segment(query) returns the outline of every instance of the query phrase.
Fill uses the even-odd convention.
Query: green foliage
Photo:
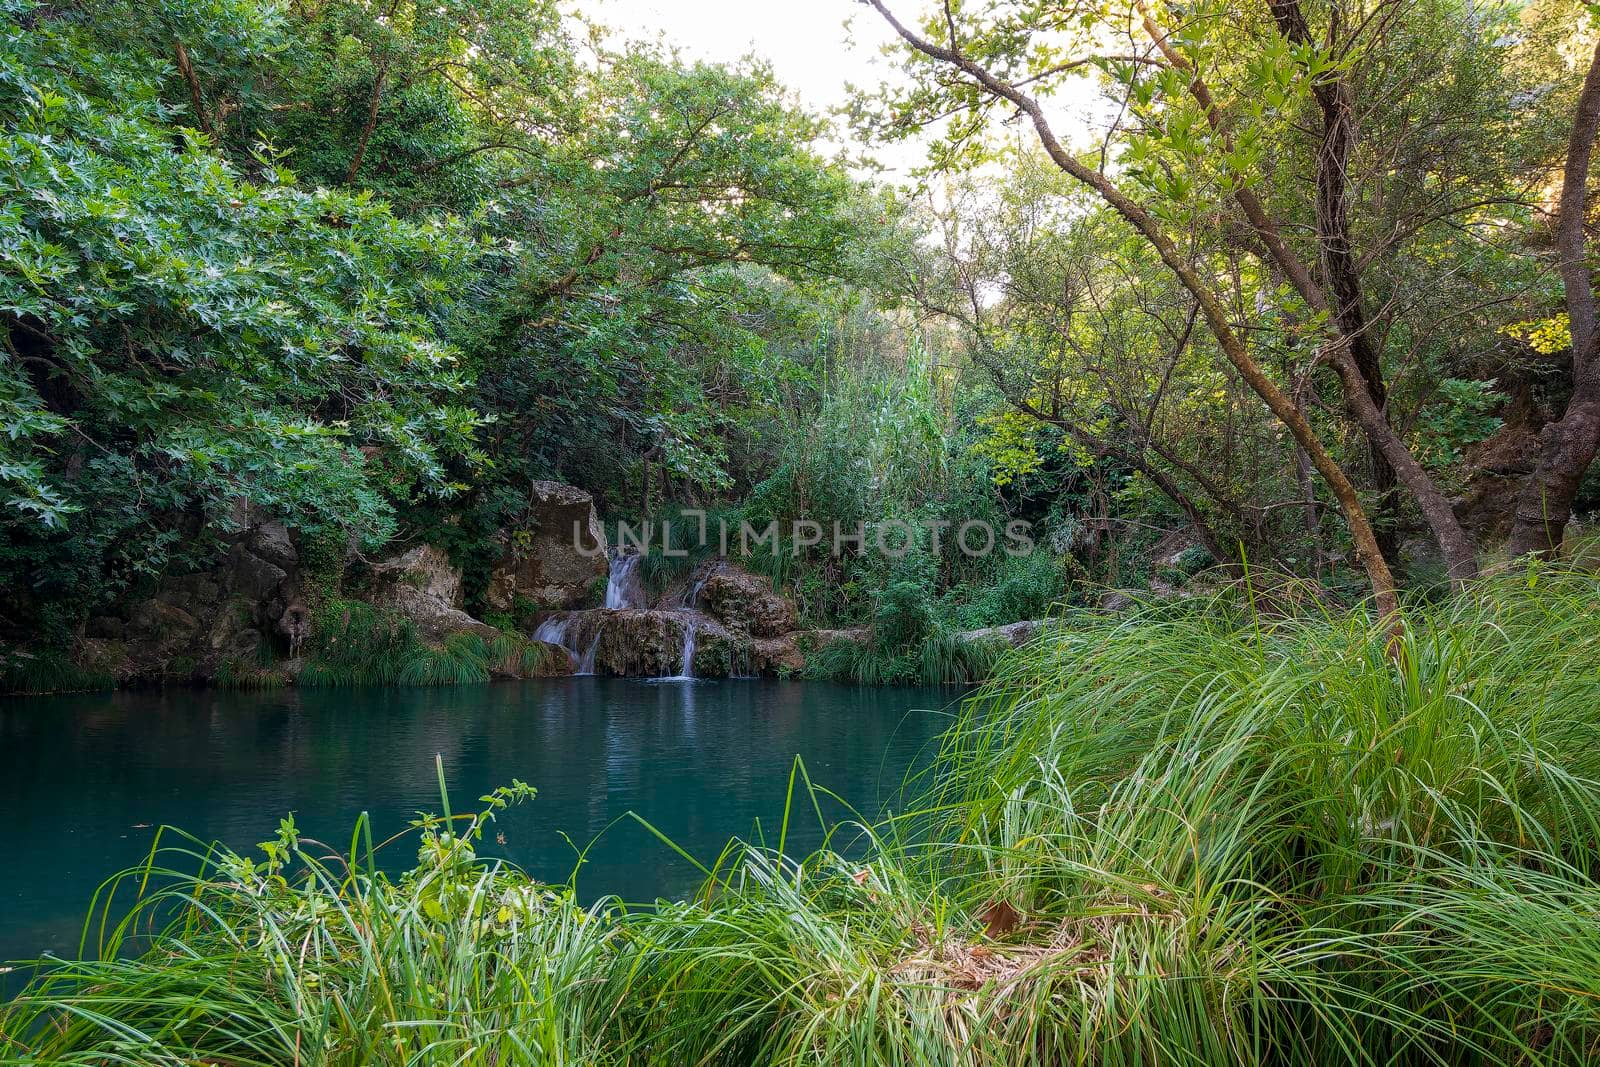
[[[1048,550],[1042,548],[1028,555],[1003,558],[991,583],[980,585],[970,598],[955,609],[955,616],[962,629],[974,629],[1005,624],[1021,620],[1034,620],[1046,617],[1067,592],[1067,583],[1061,562]]]
[[[912,685],[934,686],[975,684],[989,679],[1009,647],[1004,641],[972,641],[952,632],[940,629],[925,634],[915,643],[895,649],[887,649],[875,642],[860,642],[838,638],[807,656],[804,676],[808,678],[869,686]]]
[[[288,684],[289,678],[280,668],[277,656],[269,643],[261,642],[253,656],[242,656],[225,659],[218,667],[212,683],[222,689],[254,690],[278,688]]]
[[[363,2],[48,5],[9,0],[0,9],[0,430],[0,581],[17,592],[0,625],[60,649],[91,610],[167,573],[206,568],[245,503],[289,525],[299,540],[374,550],[402,527],[424,529],[464,567],[469,596],[483,591],[496,530],[515,522],[528,479],[559,475],[619,494],[636,475],[715,490],[731,485],[729,445],[771,419],[770,387],[798,373],[819,314],[843,299],[832,278],[848,273],[858,240],[879,227],[855,182],[813,148],[823,126],[793,108],[765,68],[691,65],[649,46],[579,54],[589,28],[545,2],[398,4],[380,14]],[[342,558],[318,558],[315,584],[336,591]],[[742,406],[711,400],[707,385],[744,394]]]
[[[884,651],[901,652],[926,638],[934,623],[932,608],[928,590],[917,582],[897,579],[886,588],[877,603],[873,624],[874,643]]]
[[[1504,402],[1493,381],[1471,381],[1449,378],[1438,383],[1438,399],[1422,410],[1421,419],[1426,435],[1427,446],[1422,452],[1423,460],[1441,469],[1460,465],[1462,448],[1488,438],[1501,428],[1503,420],[1492,413]]]
[[[204,558],[205,537],[181,547],[183,515],[197,515],[223,529],[245,501],[307,532],[379,544],[394,531],[392,500],[413,491],[447,493],[455,489],[445,465],[470,456],[478,417],[462,404],[466,381],[452,346],[441,336],[461,278],[482,257],[471,237],[449,222],[403,223],[370,196],[297,188],[294,175],[267,154],[254,161],[252,178],[210,152],[204,140],[176,131],[160,95],[165,61],[130,50],[101,50],[96,24],[10,3],[0,14],[0,177],[6,208],[0,212],[0,406],[10,430],[0,438],[5,544],[0,582],[34,588],[22,611],[79,594],[104,599],[142,576]]]

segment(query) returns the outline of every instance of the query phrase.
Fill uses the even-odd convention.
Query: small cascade
[[[705,584],[715,572],[714,568],[705,572],[694,582],[688,594],[685,606],[690,609],[697,609],[700,595]]]
[[[694,660],[697,624],[693,617],[686,619],[684,640],[679,678],[689,679],[694,677]]]
[[[577,663],[575,675],[595,675],[596,656],[604,630],[603,622],[596,630],[590,644]]]
[[[533,639],[561,647],[575,667],[578,662],[578,656],[575,648],[572,632],[577,616],[569,614],[559,614],[546,619],[535,629]]]
[[[604,607],[610,610],[641,608],[646,607],[643,585],[639,570],[643,557],[639,554],[624,554],[619,551],[613,555],[610,565]]]
[[[712,560],[698,566],[692,571],[683,585],[675,587],[663,597],[658,606],[664,610],[698,610],[701,593],[708,581],[722,569],[722,561]]]

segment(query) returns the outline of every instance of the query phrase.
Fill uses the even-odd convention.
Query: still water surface
[[[540,790],[536,801],[501,816],[502,846],[486,838],[483,852],[507,857],[540,879],[559,882],[573,875],[578,849],[598,837],[577,877],[581,897],[617,894],[630,902],[684,894],[698,882],[696,870],[624,813],[636,811],[698,858],[709,863],[731,836],[751,837],[759,824],[774,844],[793,762],[798,755],[816,783],[835,791],[867,818],[901,805],[904,777],[925,764],[961,693],[951,689],[870,689],[801,682],[740,680],[655,683],[630,679],[573,678],[430,690],[286,690],[262,693],[174,690],[0,700],[0,791],[6,874],[0,881],[0,960],[74,953],[87,903],[106,876],[140,862],[163,823],[242,850],[270,837],[283,813],[293,811],[302,834],[345,846],[357,813],[370,811],[377,839],[404,828],[417,811],[438,811],[435,753],[442,755],[455,808],[463,811],[487,790],[518,777]],[[791,830],[791,852],[816,846],[822,837],[814,815]],[[390,850],[386,866],[403,869],[415,856],[409,840]]]

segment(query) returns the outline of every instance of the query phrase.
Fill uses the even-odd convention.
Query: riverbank
[[[398,880],[371,873],[360,828],[342,861],[286,832],[262,862],[224,855],[214,876],[174,889],[185,916],[140,960],[73,964],[14,1003],[0,1027],[38,1058],[95,1063],[114,1049],[137,1057],[262,1062],[636,1062],[1008,1064],[1070,1061],[1179,1063],[1582,1062],[1599,1041],[1600,783],[1600,709],[1592,664],[1600,660],[1596,577],[1543,567],[1413,611],[1399,643],[1358,616],[1295,621],[1258,619],[1239,606],[1175,604],[1052,632],[1003,662],[995,682],[943,740],[926,808],[873,826],[866,853],[845,854],[846,828],[801,860],[744,844],[721,856],[689,901],[643,910],[608,900],[585,906],[567,891],[473,856],[498,823],[462,819],[423,823],[418,867]],[[789,812],[796,822],[823,793],[796,775]],[[515,792],[488,798],[489,817],[526,798]]]

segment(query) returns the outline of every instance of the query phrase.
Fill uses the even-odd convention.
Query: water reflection
[[[813,777],[869,816],[895,797],[907,771],[924,759],[957,694],[950,690],[878,690],[778,681],[679,681],[661,685],[620,679],[579,678],[440,690],[119,693],[0,701],[0,785],[10,877],[0,885],[0,959],[74,950],[83,909],[102,878],[143,858],[157,826],[168,823],[241,849],[267,838],[283,813],[293,810],[304,834],[343,844],[359,811],[369,810],[380,835],[400,829],[418,811],[438,809],[433,756],[442,754],[457,809],[515,776],[539,788],[538,800],[501,818],[505,844],[486,846],[550,881],[571,877],[579,849],[608,827],[576,876],[584,897],[614,893],[632,901],[683,893],[698,881],[693,868],[623,813],[633,809],[700,858],[713,859],[731,835],[749,835],[758,824],[776,832],[792,762],[799,755]],[[800,849],[819,843],[821,830],[809,824],[790,835]],[[413,856],[407,844],[388,857],[391,867],[404,867]]]

